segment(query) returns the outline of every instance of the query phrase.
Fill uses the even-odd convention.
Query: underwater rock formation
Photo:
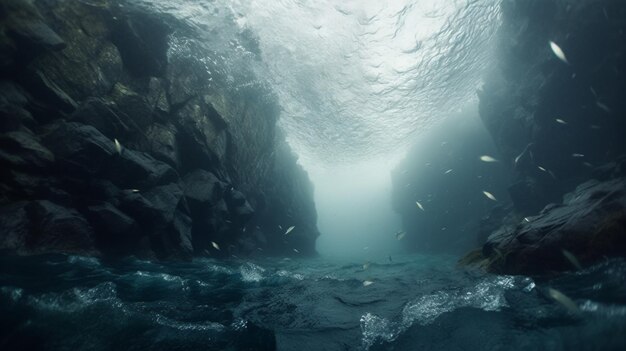
[[[626,162],[623,161],[615,167],[620,177],[610,179],[605,175],[599,174],[598,179],[593,179],[579,185],[573,192],[566,194],[563,203],[558,205],[554,204],[545,207],[538,215],[521,219],[516,226],[504,226],[492,233],[483,248],[483,255],[489,258],[485,263],[488,270],[499,273],[516,274],[539,274],[549,271],[577,270],[606,258],[626,256]]]
[[[561,197],[582,182],[588,179],[593,167],[609,162],[626,153],[624,138],[626,122],[623,117],[626,106],[623,98],[626,87],[624,32],[625,26],[622,20],[626,11],[626,4],[621,2],[592,0],[571,2],[553,1],[518,1],[508,0],[501,3],[502,23],[497,42],[498,67],[486,78],[483,88],[479,91],[480,115],[506,162],[515,168],[516,177],[509,189],[515,208],[524,215],[536,214],[547,204],[560,201]],[[551,51],[550,42],[554,42],[564,51],[568,64],[562,61]]]
[[[194,57],[169,57],[168,48],[174,28],[186,33],[188,42],[194,40],[192,31],[172,18],[163,18],[140,9],[107,1],[34,1],[9,0],[0,3],[0,239],[0,248],[22,253],[65,252],[112,256],[135,255],[146,258],[169,259],[187,259],[195,255],[221,256],[261,254],[314,255],[314,243],[318,235],[311,183],[275,126],[280,111],[275,101],[256,97],[253,90],[234,96],[223,81],[207,79],[200,52]],[[286,238],[284,228],[297,226]]]
[[[592,263],[608,256],[626,256],[624,241],[624,179],[622,155],[626,154],[625,132],[626,128],[624,95],[626,91],[626,70],[624,39],[626,3],[611,1],[523,1],[507,0],[502,3],[502,23],[497,44],[498,66],[486,79],[484,87],[479,92],[481,117],[492,136],[504,160],[515,169],[515,176],[508,190],[513,203],[512,212],[492,215],[503,219],[503,226],[492,233],[482,251],[488,260],[482,262],[491,270],[499,273],[536,274],[573,268],[563,251],[571,253],[583,264]]]

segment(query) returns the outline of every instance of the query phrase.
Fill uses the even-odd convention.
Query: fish
[[[540,166],[537,166],[539,170],[544,171],[542,172],[547,172],[547,171],[544,167]]]
[[[523,221],[524,220],[526,222],[530,222],[529,218],[528,217],[524,217]]]
[[[121,154],[122,152],[122,147],[120,143],[117,139],[114,138],[114,143],[115,149],[118,154]]]
[[[369,267],[370,266],[370,262],[368,261],[364,263],[363,266],[363,270],[367,270]]]
[[[579,158],[584,157],[584,154],[577,153],[573,153],[572,156],[572,157]]]
[[[417,201],[415,202],[417,207],[421,210],[424,211],[424,207]]]
[[[296,226],[293,226],[289,227],[286,231],[284,235],[286,235],[290,233],[295,227]]]
[[[498,160],[488,155],[482,155],[481,157],[480,155],[480,160],[484,162],[498,162]]]
[[[244,232],[246,232],[246,227],[243,227],[242,232],[246,233]]]
[[[611,113],[611,112],[610,108],[606,105],[598,101],[597,100],[596,104],[598,107],[607,113]]]
[[[576,269],[581,270],[583,269],[580,263],[576,257],[570,252],[564,249],[562,251],[563,256],[576,268]]]
[[[560,47],[555,43],[553,41],[549,41],[550,47],[555,56],[560,60],[567,64],[569,64],[569,63],[564,53]]]
[[[485,196],[491,200],[496,201],[497,201],[496,197],[494,195],[487,191],[482,191],[482,192]]]
[[[368,286],[374,283],[375,282],[368,280],[366,280],[362,282],[363,286]]]
[[[398,240],[402,240],[406,234],[407,233],[403,231],[399,231],[395,233],[396,239]]]
[[[278,225],[278,227],[281,231],[283,229],[281,225]]]
[[[300,253],[299,250],[298,250],[295,248],[292,250],[296,253]]]
[[[561,292],[557,290],[552,288],[548,288],[548,295],[563,306],[569,311],[573,313],[578,313],[581,311],[580,310],[577,304],[570,298]]]
[[[218,244],[212,241],[211,243],[213,247],[217,250],[220,250],[220,248]]]
[[[448,169],[448,170],[444,172],[444,174],[448,174],[453,171],[451,170],[453,169]]]
[[[554,120],[556,121],[556,122],[564,125],[568,124],[565,120],[558,118]]]

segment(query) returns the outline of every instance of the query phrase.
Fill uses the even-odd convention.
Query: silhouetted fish
[[[549,42],[551,49],[557,58],[558,58],[562,61],[567,64],[569,64],[568,60],[567,60],[565,55],[561,48],[555,43],[552,41]]]
[[[487,191],[482,191],[485,196],[490,199],[494,201],[497,201],[496,197],[494,195]]]
[[[481,157],[480,155],[480,160],[484,162],[498,162],[498,160],[488,155],[482,155]]]
[[[416,200],[416,205],[420,210],[424,211],[424,207],[417,201]]]
[[[121,154],[122,150],[122,147],[120,143],[117,139],[114,139],[114,143],[115,149],[118,154]]]
[[[563,306],[569,311],[573,313],[579,313],[580,311],[579,307],[578,306],[574,301],[564,294],[557,290],[552,288],[548,288],[548,295]]]

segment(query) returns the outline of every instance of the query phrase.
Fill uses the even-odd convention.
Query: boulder
[[[191,243],[191,220],[188,215],[188,208],[183,196],[183,191],[180,185],[172,183],[153,188],[143,194],[154,214],[152,230],[149,234],[152,247],[157,256],[162,259],[171,258],[186,259],[190,258],[193,251]]]
[[[54,51],[63,49],[66,45],[62,38],[49,27],[44,21],[41,15],[37,9],[31,2],[18,0],[7,0],[0,2],[0,21],[2,21],[2,26],[0,26],[0,70],[5,70],[15,66],[20,66],[27,62],[43,51],[49,50]]]
[[[117,138],[123,138],[127,136],[131,133],[131,129],[126,120],[128,117],[117,109],[117,105],[113,102],[100,98],[87,98],[77,109],[71,116],[70,120],[93,126],[110,139]]]
[[[184,188],[185,196],[190,204],[215,204],[222,196],[224,190],[225,184],[220,181],[215,175],[210,172],[203,170],[195,170],[185,176],[183,180],[185,185]]]
[[[120,255],[131,254],[135,251],[140,235],[136,221],[122,212],[111,204],[106,202],[98,205],[88,207],[87,211],[90,222],[94,228],[96,235],[96,242],[98,247],[103,253]]]
[[[168,61],[167,55],[168,47],[168,36],[171,31],[165,22],[156,16],[139,11],[132,11],[115,17],[111,23],[111,39],[118,49],[124,64],[124,68],[136,77],[155,77],[164,76]]]
[[[28,202],[22,201],[0,207],[0,249],[5,249],[20,252],[25,252],[30,226],[29,219],[25,210],[25,206]]]
[[[52,151],[56,158],[59,168],[65,171],[74,173],[78,176],[94,176],[103,172],[110,164],[116,153],[114,142],[107,138],[94,127],[78,123],[60,120],[48,126],[47,127],[42,139],[44,144]]]
[[[46,200],[38,200],[29,203],[24,207],[30,222],[30,232],[26,244],[29,251],[34,253],[43,252],[55,252],[89,254],[96,254],[93,229],[89,224],[86,219],[75,210],[61,206]]]
[[[578,186],[574,192],[566,195],[563,204],[552,204],[545,207],[538,216],[524,218],[518,225],[511,227],[505,226],[491,234],[483,248],[483,254],[489,261],[487,267],[489,271],[504,274],[540,274],[551,271],[573,270],[577,268],[566,252],[572,253],[583,266],[589,265],[607,257],[616,256],[626,256],[626,177],[604,181],[590,180]]]
[[[158,185],[167,184],[171,182],[178,181],[178,173],[171,167],[167,164],[158,160],[146,153],[133,151],[122,146],[122,152],[113,157],[103,174],[107,179],[111,179],[117,186],[124,189],[133,188],[137,188],[141,189]]]
[[[55,160],[54,155],[46,148],[40,144],[39,138],[27,129],[9,132],[0,134],[0,165],[13,169],[17,168],[22,169],[40,169],[50,166]]]
[[[154,123],[147,129],[146,134],[147,144],[148,142],[147,151],[149,152],[157,159],[166,163],[172,167],[176,168],[180,167],[180,158],[177,140],[177,134],[178,132],[175,126],[170,123],[163,124],[159,123]]]

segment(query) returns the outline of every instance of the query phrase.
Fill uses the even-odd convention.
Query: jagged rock
[[[116,153],[113,141],[107,138],[94,127],[73,122],[58,121],[47,127],[43,137],[43,144],[47,146],[55,156],[61,169],[89,176],[94,176],[106,170],[117,153]]]
[[[499,273],[510,274],[539,274],[551,271],[571,270],[576,269],[563,253],[564,249],[574,255],[582,265],[588,265],[610,256],[626,256],[626,178],[619,178],[602,182],[591,180],[579,185],[573,193],[567,195],[564,203],[559,205],[552,204],[543,209],[540,214],[523,220],[515,227],[504,227],[493,233],[488,239],[483,249],[483,254],[489,259],[488,270]]]
[[[4,70],[16,65],[22,65],[44,50],[59,50],[64,48],[66,44],[44,21],[37,8],[27,1],[15,0],[5,0],[0,5],[0,19],[4,22],[2,28],[0,28],[0,70]],[[15,59],[19,56],[19,60]]]
[[[226,123],[215,109],[210,105],[195,99],[185,104],[185,106],[177,111],[177,122],[179,126],[179,135],[181,142],[181,162],[183,169],[191,169],[199,167],[206,169],[211,169],[215,167],[225,155],[228,142],[228,135],[226,129]]]
[[[28,202],[22,201],[0,207],[0,249],[6,249],[19,252],[24,252],[26,248],[30,226],[29,219],[25,210],[25,206]]]
[[[164,81],[155,77],[151,77],[149,83],[148,92],[146,98],[148,102],[153,110],[162,113],[170,113],[170,108],[169,103],[167,99],[167,92],[164,86]]]
[[[106,253],[121,254],[129,254],[135,251],[137,243],[140,238],[136,221],[125,214],[109,203],[102,204],[88,207],[87,211],[90,222],[94,228],[96,235],[96,242],[99,249]]]
[[[60,2],[47,2],[43,4],[39,3],[41,11],[50,25],[68,45],[62,51],[42,54],[31,63],[29,67],[37,67],[47,78],[77,102],[91,96],[102,96],[108,93],[116,82],[121,81],[124,75],[122,60],[117,48],[110,40],[110,32],[109,23],[114,16],[106,3],[101,6],[95,6],[85,2]]]
[[[64,112],[71,112],[75,110],[77,106],[77,103],[53,81],[48,78],[41,70],[35,70],[25,75],[28,82],[29,92],[46,104],[53,106]]]
[[[625,3],[586,1],[567,4],[556,1],[529,1],[507,0],[502,2],[502,24],[497,37],[497,67],[485,80],[484,88],[479,92],[479,109],[481,117],[507,163],[516,165],[517,175],[511,194],[517,210],[527,214],[535,214],[550,202],[556,201],[590,176],[589,172],[593,165],[603,164],[626,152],[626,145],[623,141],[623,131],[626,127],[626,120],[614,117],[623,115],[626,107],[621,97],[626,90],[625,71],[614,67],[623,67],[623,58],[626,53],[621,34],[626,28],[623,22],[609,19],[598,9],[610,6],[613,13],[625,13]],[[555,42],[566,53],[569,65],[559,60],[550,49],[549,41]]]
[[[92,254],[96,253],[94,245],[94,235],[92,227],[89,224],[77,211],[63,207],[46,200],[38,200],[32,202],[25,206],[26,213],[31,224],[28,238],[26,242],[29,252],[62,252],[71,253]]]
[[[140,12],[134,12],[120,18],[115,18],[112,23],[111,36],[112,41],[117,47],[120,52],[125,68],[133,75],[138,77],[159,76],[164,76],[167,65],[168,36],[171,31],[167,25],[161,20],[148,14]]]
[[[211,205],[216,203],[220,199],[222,198],[225,184],[220,181],[215,175],[210,172],[202,170],[196,170],[184,176],[184,182],[185,186],[184,190],[185,196],[190,203],[202,204],[206,203]]]
[[[93,126],[110,139],[117,138],[121,138],[130,135],[131,129],[125,120],[126,115],[120,114],[115,103],[99,98],[88,98],[71,116],[72,120]]]
[[[157,160],[148,154],[123,148],[121,154],[117,155],[111,159],[109,166],[103,174],[121,188],[143,188],[170,183],[178,180],[178,174],[174,169],[165,163]]]
[[[8,0],[0,3],[0,142],[0,163],[10,169],[0,175],[0,205],[27,202],[25,216],[39,231],[50,223],[51,232],[35,241],[23,241],[29,252],[64,251],[78,252],[83,244],[83,253],[132,254],[147,258],[184,259],[209,247],[212,240],[219,241],[224,249],[218,255],[227,256],[245,242],[249,252],[259,240],[264,242],[274,234],[242,229],[247,221],[283,223],[288,220],[297,223],[300,235],[309,235],[302,252],[314,250],[314,238],[318,235],[310,185],[294,157],[275,156],[275,149],[287,150],[284,138],[275,133],[279,110],[267,91],[233,92],[232,83],[210,76],[201,50],[188,55],[177,50],[168,51],[169,42],[182,39],[170,30],[185,25],[175,18],[164,17],[140,6],[121,6],[113,1],[35,1]],[[7,16],[16,8],[30,8],[21,16]],[[185,28],[186,40],[195,41],[192,28]],[[21,37],[10,31],[13,24],[22,26]],[[31,239],[12,224],[18,238]],[[62,239],[59,233],[65,226],[71,236]],[[264,208],[264,213],[254,213],[257,201]],[[282,243],[282,235],[266,241]],[[81,231],[87,238],[79,244]],[[178,174],[187,176],[182,184]],[[238,190],[224,193],[234,186]],[[277,245],[275,254],[283,249]]]
[[[222,200],[224,191],[225,184],[218,179],[215,175],[207,171],[201,170],[196,170],[184,176],[184,194],[189,205],[193,221],[192,232],[194,250],[199,253],[210,247],[210,242],[214,240],[224,223],[223,221],[227,215],[228,209],[225,202]]]
[[[146,138],[148,142],[148,149],[150,153],[154,155],[155,158],[166,163],[172,167],[180,168],[180,161],[179,150],[177,140],[177,129],[172,124],[168,123],[168,124],[155,123],[150,126],[146,132]]]
[[[182,187],[175,183],[170,184],[157,187],[141,194],[150,202],[150,207],[154,209],[157,215],[154,219],[154,229],[150,234],[152,246],[158,258],[190,258],[193,251],[191,243],[191,220],[187,214],[188,212],[187,205],[184,199]]]
[[[114,85],[111,97],[113,101],[117,104],[118,108],[124,112],[128,116],[133,116],[125,119],[126,125],[132,126],[134,131],[143,131],[151,125],[153,121],[153,111],[145,98],[129,88],[119,83]]]
[[[0,134],[0,164],[4,167],[25,169],[34,168],[43,168],[51,165],[54,161],[54,155],[48,149],[41,145],[37,137],[26,129],[19,131],[13,131],[6,133]]]

